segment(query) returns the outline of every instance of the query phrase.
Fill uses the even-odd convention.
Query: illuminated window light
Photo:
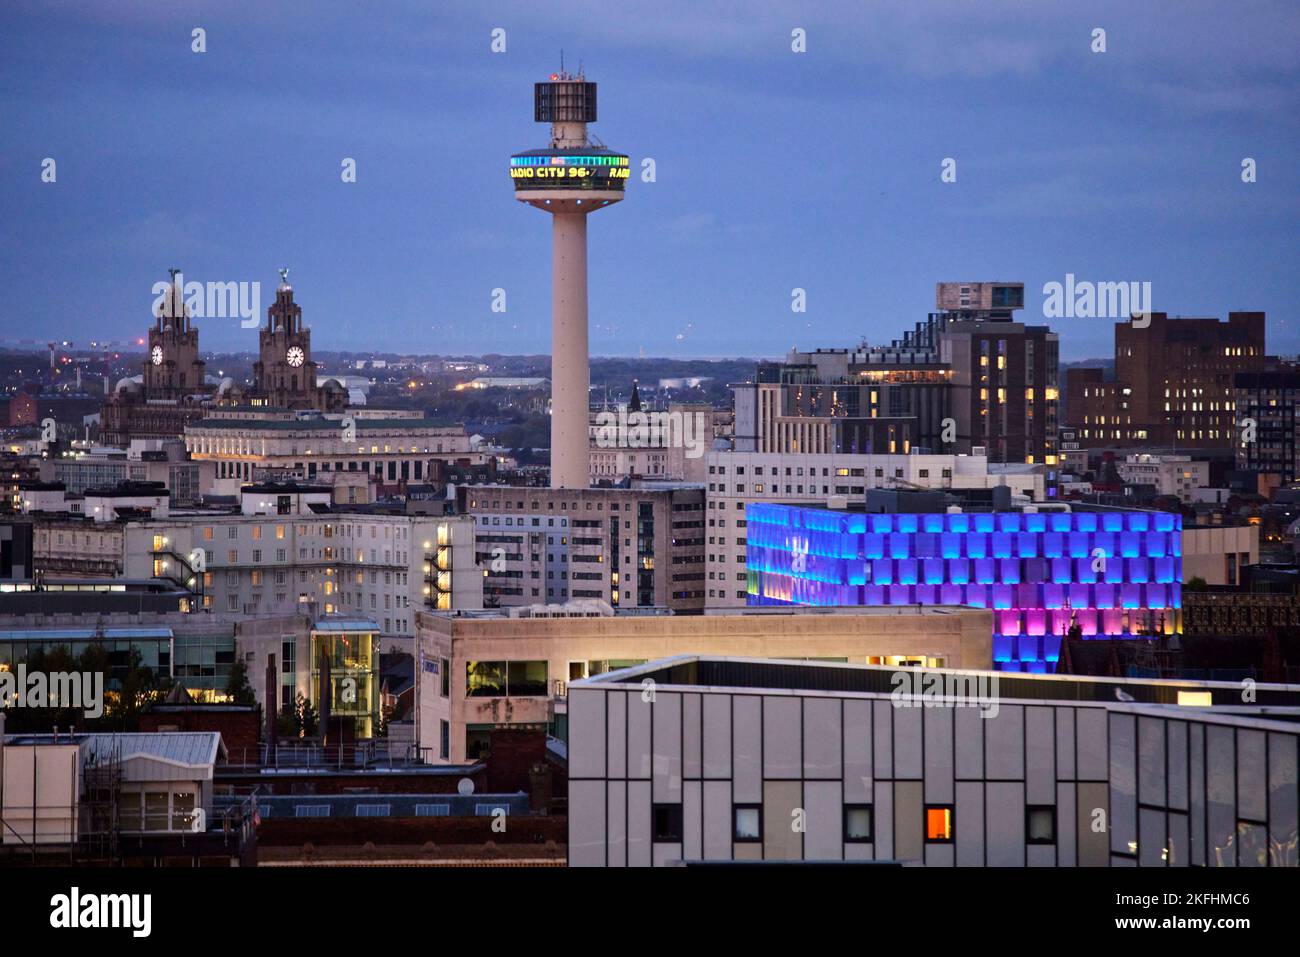
[[[926,842],[931,843],[952,843],[954,835],[954,810],[951,805],[943,806],[926,806]]]

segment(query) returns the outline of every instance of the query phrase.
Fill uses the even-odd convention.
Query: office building
[[[1235,465],[1238,470],[1256,474],[1260,494],[1267,494],[1271,488],[1288,485],[1300,478],[1300,443],[1298,439],[1297,404],[1300,400],[1300,372],[1287,369],[1267,372],[1241,372],[1233,376],[1234,417],[1232,445],[1235,451]]]
[[[247,486],[243,499],[266,503],[254,513],[195,513],[128,522],[123,530],[123,575],[129,579],[163,578],[191,591],[197,608],[229,614],[256,616],[295,614],[371,616],[379,622],[382,636],[412,636],[415,612],[420,608],[469,609],[482,608],[483,573],[475,563],[474,523],[468,518],[341,509],[320,511],[309,499],[299,499],[296,511],[287,486]]]
[[[770,502],[824,507],[834,502],[861,503],[868,491],[928,489],[973,493],[1003,489],[1009,493],[1009,503],[1025,504],[1044,500],[1048,491],[1045,465],[991,464],[985,456],[924,454],[894,455],[755,453],[711,452],[707,459],[707,607],[743,607],[748,601],[748,577],[746,571],[746,509],[751,503]]]
[[[682,613],[699,612],[704,606],[705,557],[704,538],[705,493],[699,485],[645,484],[632,488],[552,489],[478,485],[456,487],[456,512],[475,519],[477,559],[485,571],[484,602],[493,607],[560,603],[577,599],[599,600],[619,608],[657,607]]]
[[[1145,446],[1227,450],[1233,446],[1237,373],[1262,373],[1265,363],[1265,315],[1261,312],[1230,312],[1226,324],[1213,318],[1183,318],[1155,312],[1142,321],[1124,321],[1115,325],[1115,363],[1113,380],[1107,380],[1101,368],[1074,367],[1067,371],[1067,402],[1069,422],[1083,448]]]
[[[1272,717],[1275,707],[1289,714],[1300,700],[1295,686],[1262,685],[1255,704],[1241,707],[1240,684],[1021,676],[969,671],[914,670],[832,663],[686,655],[573,682],[568,688],[569,864],[592,867],[667,866],[711,862],[858,861],[920,866],[1069,867],[1297,866],[1297,724]]]
[[[907,454],[914,448],[935,453],[986,454],[992,462],[1057,465],[1058,337],[1048,328],[1014,321],[1014,313],[1023,307],[1023,283],[938,283],[935,313],[887,346],[862,345],[855,350],[792,351],[785,363],[760,365],[755,382],[736,386],[736,450],[799,453],[845,452]]]
[[[1185,503],[1192,503],[1196,490],[1210,485],[1210,463],[1206,460],[1194,460],[1191,456],[1173,453],[1133,453],[1116,465],[1120,477],[1126,484],[1150,487],[1155,495],[1175,497]]]
[[[484,461],[483,453],[471,452],[464,426],[440,424],[417,413],[370,409],[349,410],[348,414],[298,413],[287,408],[215,408],[210,415],[185,427],[185,444],[194,461],[215,463],[215,487],[226,494],[235,494],[240,484],[272,477],[295,477],[304,481],[332,481],[340,473],[356,473],[381,486],[423,482],[429,476],[432,461]]]
[[[545,727],[564,739],[566,687],[574,681],[668,655],[693,653],[783,658],[793,657],[910,667],[988,668],[991,663],[990,612],[980,608],[811,608],[796,616],[771,608],[730,609],[699,616],[648,613],[626,614],[592,602],[449,615],[421,612],[417,617],[417,652],[424,666],[417,672],[420,744],[454,763],[479,756],[493,729],[505,726]]]
[[[1097,639],[1178,634],[1181,603],[1181,516],[1173,513],[1112,509],[1097,511],[1024,511],[869,514],[756,503],[746,508],[748,600],[752,605],[970,605],[994,610],[993,655],[997,670],[1051,673],[1059,657],[1061,642],[1070,633]]]

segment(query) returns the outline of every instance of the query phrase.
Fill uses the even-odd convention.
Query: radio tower
[[[586,215],[622,199],[629,172],[628,157],[589,141],[586,124],[597,121],[597,84],[562,71],[535,85],[535,122],[551,123],[551,142],[547,148],[515,154],[510,161],[516,199],[552,215],[552,264],[551,487],[586,489],[589,485],[589,379]]]

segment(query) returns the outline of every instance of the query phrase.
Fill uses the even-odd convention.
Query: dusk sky
[[[600,117],[591,132],[633,159],[626,200],[589,222],[591,352],[596,355],[776,356],[790,349],[886,342],[926,316],[938,280],[1023,280],[1027,321],[1053,325],[1065,360],[1112,354],[1112,320],[1043,318],[1044,283],[1150,281],[1157,311],[1225,317],[1229,310],[1266,310],[1270,353],[1300,352],[1300,83],[1300,7],[1292,0],[1211,4],[984,2],[583,2],[191,2],[5,0],[0,9],[0,339],[136,339],[151,322],[152,285],[178,265],[190,281],[262,282],[262,318],[285,265],[317,348],[454,354],[549,351],[550,222],[512,197],[509,154],[546,145],[548,129],[532,121],[532,85],[564,63],[599,84]],[[204,350],[255,350],[257,333],[231,318],[199,320]],[[806,289],[807,313],[790,311],[793,288]],[[793,29],[807,30],[807,53],[791,52]],[[356,159],[357,182],[341,182],[341,161]],[[491,52],[492,29],[506,30],[506,53]],[[941,182],[941,162],[956,159],[957,182]],[[206,53],[191,52],[193,28],[206,30]],[[57,182],[41,182],[44,158],[57,161]],[[1242,159],[1256,160],[1257,182],[1242,182]],[[507,312],[491,311],[493,289],[506,290]],[[1106,53],[1090,51],[1096,27],[1106,29]],[[657,181],[640,180],[644,158],[655,159]]]

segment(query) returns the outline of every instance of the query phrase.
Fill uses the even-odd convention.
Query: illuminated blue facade
[[[746,507],[748,592],[749,605],[967,605],[994,610],[993,658],[998,670],[1054,673],[1063,637],[1075,621],[1086,639],[1177,633],[1181,603],[1181,515],[1135,510],[1056,512],[990,512],[918,514],[868,514],[758,503]]]

